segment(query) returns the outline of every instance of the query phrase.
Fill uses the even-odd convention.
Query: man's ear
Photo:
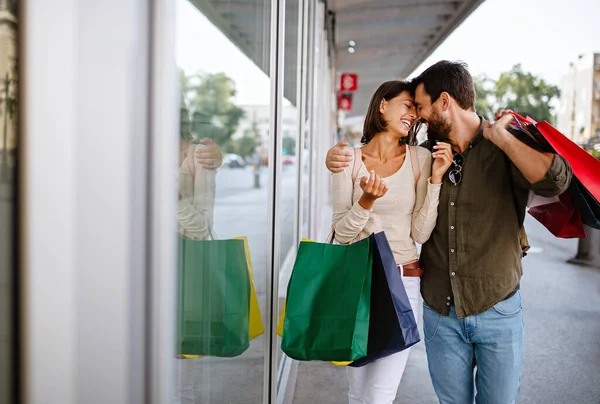
[[[440,103],[440,109],[443,111],[449,110],[448,109],[451,103],[452,98],[449,93],[445,92],[442,92],[439,97]]]

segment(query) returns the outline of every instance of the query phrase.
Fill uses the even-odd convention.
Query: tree
[[[484,117],[493,117],[496,111],[495,110],[493,89],[495,82],[486,75],[481,75],[474,78],[474,85],[476,94],[475,107],[477,112]]]
[[[245,157],[252,156],[256,153],[256,148],[260,145],[261,141],[260,133],[255,116],[251,123],[251,127],[245,130],[244,135],[240,138],[236,139],[232,141],[233,145],[233,152],[239,155]]]
[[[295,155],[296,141],[294,137],[289,136],[285,136],[284,135],[282,144],[283,146],[284,152],[289,155]]]
[[[548,83],[543,79],[523,70],[520,64],[516,64],[510,71],[502,73],[499,78],[495,81],[486,76],[475,77],[475,89],[477,94],[476,107],[477,112],[488,117],[492,117],[494,113],[500,109],[511,109],[525,116],[528,115],[538,121],[546,120],[552,122],[554,117],[552,103],[560,94],[559,88]]]
[[[192,136],[198,139],[206,137],[213,139],[223,149],[231,148],[230,140],[244,114],[244,110],[235,105],[232,100],[236,93],[235,82],[223,73],[199,73],[191,76],[182,75],[181,79],[182,91],[186,103],[191,113],[191,128]]]

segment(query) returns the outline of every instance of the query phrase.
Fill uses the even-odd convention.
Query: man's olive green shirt
[[[442,315],[448,315],[451,303],[455,305],[457,316],[462,318],[484,312],[504,299],[518,288],[522,272],[522,253],[519,236],[523,223],[529,190],[541,196],[556,196],[567,190],[571,180],[572,172],[570,165],[563,157],[556,155],[544,179],[534,184],[530,184],[502,150],[483,137],[483,117],[482,124],[473,140],[463,154],[462,180],[457,186],[451,183],[447,173],[444,178],[440,196],[437,224],[430,238],[423,246],[420,259],[425,271],[421,281],[421,289],[424,300],[429,306]],[[525,143],[538,150],[539,146],[525,135],[510,128],[511,132]]]

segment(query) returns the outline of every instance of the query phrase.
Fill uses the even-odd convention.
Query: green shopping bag
[[[367,355],[371,292],[372,252],[369,238],[349,245],[339,245],[311,242],[301,242],[288,287],[281,348],[289,357],[299,360],[354,361]]]
[[[177,354],[182,355],[190,355],[232,357],[240,355],[249,347],[249,328],[250,284],[244,240],[195,240],[180,238],[179,276],[178,339]]]

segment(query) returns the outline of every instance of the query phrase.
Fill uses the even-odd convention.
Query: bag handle
[[[416,147],[414,146],[408,146],[411,162],[413,172],[415,181],[415,186],[417,185],[420,177],[420,168],[418,162],[418,152]]]
[[[352,171],[352,181],[353,187],[357,177],[359,169],[360,169],[360,163],[357,164],[357,161],[362,162],[362,152],[361,148],[353,148],[354,154],[353,164]]]

